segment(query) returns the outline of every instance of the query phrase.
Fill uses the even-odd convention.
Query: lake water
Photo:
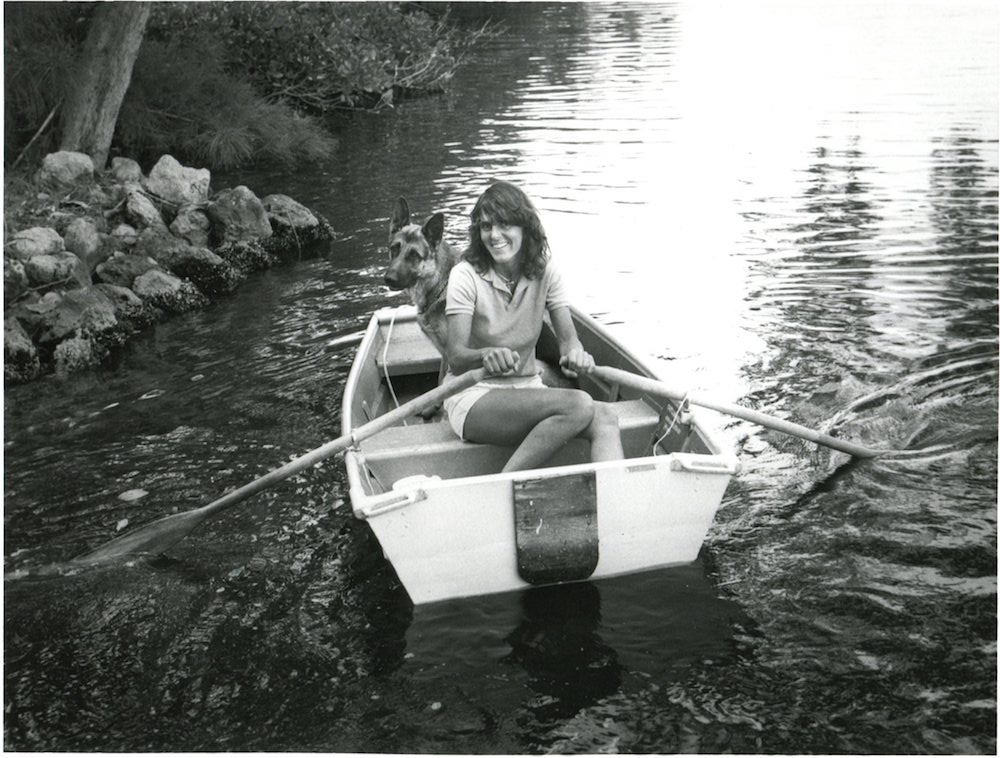
[[[261,195],[283,191],[327,215],[342,236],[330,249],[255,276],[237,294],[206,311],[174,319],[136,342],[113,370],[7,390],[5,397],[5,559],[8,570],[70,558],[159,515],[199,506],[339,434],[339,401],[353,351],[336,340],[358,330],[374,307],[403,301],[381,285],[391,201],[404,194],[418,217],[443,210],[448,238],[460,244],[474,199],[495,177],[516,181],[535,200],[576,301],[673,383],[889,451],[865,463],[716,414],[702,415],[742,460],[697,564],[634,577],[421,607],[412,607],[365,525],[351,518],[341,464],[334,459],[218,517],[159,559],[55,578],[5,582],[5,747],[9,750],[289,750],[466,753],[579,752],[996,753],[998,9],[993,2],[687,2],[671,4],[495,5],[505,31],[481,47],[446,95],[334,120],[341,147],[328,166],[213,177],[213,188],[245,183]]]

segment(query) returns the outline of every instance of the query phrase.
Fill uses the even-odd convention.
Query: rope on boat
[[[654,441],[652,448],[652,456],[658,455],[657,448],[661,444],[674,428],[678,419],[688,408],[688,398],[690,393],[686,392],[668,426],[661,436]]]
[[[388,389],[397,409],[400,405],[392,384],[388,370],[388,366],[387,355],[390,343],[397,310],[393,309],[386,335],[382,359],[383,359],[383,371]],[[407,422],[403,420],[403,425],[406,426]]]

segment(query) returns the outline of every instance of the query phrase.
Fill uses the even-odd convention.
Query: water
[[[473,200],[493,177],[517,181],[536,201],[577,301],[673,383],[890,451],[866,463],[708,412],[703,416],[743,461],[696,565],[613,581],[413,608],[363,523],[351,518],[341,466],[332,460],[210,521],[164,558],[46,580],[5,581],[5,747],[10,750],[292,750],[422,752],[670,752],[995,753],[996,747],[997,230],[997,10],[992,3],[684,3],[498,6],[506,33],[481,47],[450,95],[336,120],[341,147],[330,164],[302,171],[214,177],[215,188],[243,182],[260,193],[285,192],[326,213],[343,236],[327,252],[266,271],[209,311],[174,319],[133,345],[114,370],[8,390],[5,395],[5,553],[7,570],[70,558],[139,523],[203,504],[339,434],[339,401],[352,353],[336,340],[357,330],[374,307],[401,299],[380,284],[391,201],[403,193],[418,216],[444,210],[448,237],[460,242]]]

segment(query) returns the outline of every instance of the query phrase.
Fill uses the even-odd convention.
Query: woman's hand
[[[571,378],[575,378],[581,374],[587,374],[591,372],[595,366],[595,362],[592,356],[581,347],[574,347],[564,355],[560,357],[560,365],[564,374]]]
[[[486,368],[488,375],[502,375],[511,373],[517,369],[519,364],[519,357],[517,352],[510,349],[501,347],[499,348],[486,348],[482,354],[482,365]]]

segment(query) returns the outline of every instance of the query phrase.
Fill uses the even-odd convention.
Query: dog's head
[[[437,271],[437,262],[436,251],[442,241],[444,228],[443,214],[437,213],[428,218],[422,226],[411,223],[408,205],[405,199],[401,197],[396,201],[391,217],[388,249],[390,262],[383,278],[389,287],[399,290],[410,288],[422,280],[432,279]]]

